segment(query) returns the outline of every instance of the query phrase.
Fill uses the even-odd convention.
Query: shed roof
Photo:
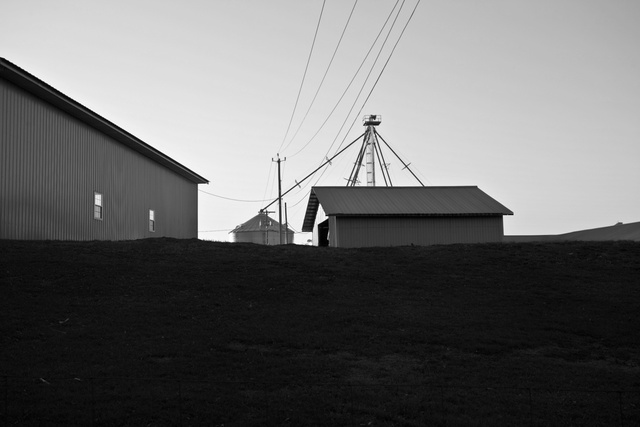
[[[0,78],[10,82],[28,92],[114,139],[126,146],[153,160],[189,180],[198,184],[208,183],[209,181],[126,131],[77,102],[51,86],[4,58],[0,58]]]
[[[252,232],[259,231],[272,231],[279,232],[280,223],[267,215],[263,213],[259,213],[259,214],[233,229],[230,233]],[[288,227],[285,232],[293,233],[295,232]]]
[[[307,231],[312,231],[317,213],[318,206],[321,205],[328,216],[479,216],[513,215],[513,212],[482,191],[476,186],[452,186],[448,187],[433,186],[429,187],[313,187],[310,194],[302,230]]]

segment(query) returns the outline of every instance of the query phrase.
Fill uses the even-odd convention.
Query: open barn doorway
[[[329,219],[325,220],[325,221],[318,223],[318,246],[329,246],[329,241],[328,237],[329,231]]]

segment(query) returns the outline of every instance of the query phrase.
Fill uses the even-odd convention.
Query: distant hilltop
[[[513,235],[509,236],[505,235],[503,241],[506,242],[520,242],[543,241],[613,241],[617,240],[640,241],[640,222],[624,224],[620,222],[612,226],[598,228],[578,231],[556,235]]]

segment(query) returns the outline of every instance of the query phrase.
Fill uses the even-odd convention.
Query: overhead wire
[[[299,125],[296,131],[292,137],[287,145],[281,150],[283,151],[287,149],[295,139],[299,132],[316,100],[331,67],[338,51],[352,17],[357,4],[359,0],[355,0],[352,8],[348,18],[345,24],[340,37],[337,43],[331,58],[322,78],[308,108]]]
[[[268,194],[274,194],[275,190],[276,192],[277,184],[277,168],[272,168],[271,170],[273,171],[272,174],[273,177],[270,182],[271,182],[271,186],[270,191]],[[275,163],[272,158],[271,164]]]
[[[328,155],[331,149],[337,140],[340,133],[346,124],[353,109],[357,103],[380,57],[402,10],[406,1],[407,0],[403,0],[401,5],[394,19],[375,59],[359,91],[336,136],[336,137],[327,151],[326,155]],[[349,131],[352,129],[359,116],[376,86],[393,52],[393,50],[373,85],[367,97],[363,103],[358,113],[354,117],[354,118],[342,141],[338,147],[339,150],[347,136]]]
[[[260,202],[260,203],[271,200],[272,199],[254,200],[239,199],[227,197],[215,194],[199,189],[198,190],[198,191],[211,196],[227,200],[238,202],[242,202],[255,203]]]
[[[347,86],[329,114],[320,127],[313,136],[302,148],[292,155],[289,155],[290,158],[298,154],[309,145],[322,129],[338,106],[350,88],[368,58],[374,47],[388,23],[400,0],[397,0],[373,42]],[[357,0],[356,0],[343,30],[339,41],[333,54],[331,61],[333,61],[340,44],[357,4]],[[306,188],[311,183],[308,181],[302,185],[296,184],[301,189],[295,193],[298,194]],[[306,192],[305,195],[292,206],[296,206],[306,198]],[[324,81],[331,64],[330,62],[322,81]],[[285,148],[289,147],[292,141],[290,141]],[[320,86],[316,92],[316,97],[320,88]],[[309,111],[311,107],[308,108],[307,115]],[[321,175],[324,175],[324,170]]]
[[[385,63],[353,121],[336,151],[339,152],[349,132],[352,128],[372,94],[387,66],[407,27],[414,15],[421,0],[418,0],[412,12],[404,26]],[[326,123],[342,100],[353,83],[374,47],[400,1],[397,0],[394,6],[368,52],[336,104],[314,136],[298,151],[289,157],[295,156],[311,142]],[[324,158],[328,159],[328,155],[345,125],[352,110],[360,96],[382,52],[400,14],[406,0],[403,0],[386,37],[363,84],[342,125],[338,131]],[[297,108],[316,41],[326,1],[324,0],[317,25],[309,55],[292,114],[284,137],[281,143],[279,151],[286,140]],[[211,196],[231,201],[253,203],[270,201],[272,199],[250,200],[227,197],[215,194],[199,189],[198,191]],[[309,107],[303,119],[304,122],[315,100],[327,74],[340,44],[339,40],[330,63]],[[356,0],[350,14],[340,39],[341,41],[357,3]],[[271,164],[268,179],[265,186],[265,196],[269,185],[273,165]],[[308,180],[303,186],[297,185],[302,192],[312,181]],[[306,195],[290,207],[295,207],[306,199]],[[317,184],[326,171],[326,167],[314,183]],[[285,149],[289,146],[299,131],[300,127],[298,129]],[[200,232],[227,231],[225,230],[204,230]],[[318,169],[310,175],[315,175]],[[275,185],[275,179],[272,184]]]
[[[392,49],[374,83],[369,91],[358,112],[355,116],[350,126],[337,149],[336,152],[340,152],[340,149],[349,132],[353,127],[358,117],[361,113],[381,78],[403,35],[414,15],[421,0],[418,0],[413,9]],[[359,99],[374,68],[390,36],[404,6],[406,0],[403,0],[402,4],[399,9],[380,49],[362,86],[343,123],[336,135],[324,158],[328,160],[328,155],[345,125],[351,112]],[[338,101],[338,102],[330,114],[331,115],[344,96],[362,67],[383,31],[398,4],[399,0],[397,0],[394,6],[368,52],[356,73]],[[315,181],[316,185],[320,180],[326,171],[326,167]],[[298,193],[310,184],[311,180],[308,180],[302,188],[299,183],[297,186],[301,188]],[[306,193],[303,198],[297,201],[292,207],[296,206],[306,198]],[[297,154],[312,141],[310,140],[303,148],[288,157],[291,157]],[[287,135],[293,118],[293,113],[287,132]],[[311,173],[310,177],[314,175],[319,169]],[[328,119],[328,117],[322,125],[323,127]],[[292,188],[285,193],[287,193],[294,189]],[[296,100],[296,105],[297,107],[298,100]],[[323,4],[323,10],[324,8],[324,2]],[[315,42],[315,36],[314,38],[314,44]],[[305,76],[306,74],[306,68],[305,70]],[[315,136],[311,139],[315,138]],[[317,35],[317,28],[316,33]],[[294,111],[295,113],[295,106]]]
[[[373,42],[367,53],[347,87],[329,115],[331,115],[337,107],[355,79],[363,66],[384,30],[393,14],[400,0],[397,0],[384,23]],[[353,104],[349,111],[351,112],[364,88],[373,69],[385,45],[402,9],[406,0],[403,0],[402,4],[399,9],[394,20],[375,60]],[[328,158],[329,153],[336,141],[345,124],[348,119],[349,114],[348,114],[327,152],[324,158]],[[356,115],[353,121],[347,132],[346,132],[340,145],[336,151],[339,151],[350,130],[352,129],[357,117]],[[319,177],[315,181],[314,185],[320,181],[328,169],[324,168],[321,172]],[[319,129],[314,136],[305,146],[305,148],[318,133]],[[304,198],[295,203],[296,205],[306,198],[306,193]],[[323,126],[329,120],[329,116],[322,125]],[[306,188],[311,182],[307,181]],[[302,149],[297,152],[294,155],[298,154]],[[363,105],[360,111],[362,111]]]
[[[407,163],[407,166],[412,166],[410,170],[403,165],[402,170],[406,169],[414,173],[419,176],[418,181],[420,182],[423,180],[427,182],[428,184],[432,184],[431,180],[426,176],[417,168],[410,163]],[[397,153],[393,153],[402,163],[402,159],[406,159],[410,157],[405,155],[400,148],[395,147],[391,150]],[[378,134],[385,144],[387,144],[383,137]]]
[[[319,18],[317,24],[312,44],[307,61],[300,86],[298,92],[297,96],[291,116],[285,134],[278,150],[280,152],[283,144],[286,140],[293,121],[300,97],[310,62],[312,56],[321,22],[326,0],[324,0],[322,6]]]
[[[357,114],[355,115],[351,125],[343,138],[343,140],[338,147],[338,151],[346,138],[346,136],[353,126],[361,113],[373,92],[386,68],[408,25],[412,19],[421,0],[418,0],[415,5],[414,8],[406,22],[387,59],[370,90],[367,96],[361,106]],[[398,18],[406,0],[403,0],[403,2],[386,37],[376,58],[376,62],[379,57]],[[375,64],[375,61],[362,87],[362,88],[352,106],[349,113],[350,113],[365,86],[368,79]],[[333,142],[327,153],[327,156],[333,145]],[[347,119],[344,120],[343,127],[347,120]]]
[[[389,55],[378,76],[361,107],[357,117],[359,116],[374,90],[383,74],[404,33],[408,25],[413,17],[418,6],[421,0],[418,0],[412,12],[404,26]]]
[[[265,187],[263,195],[263,198],[266,198],[267,190],[268,192],[269,183],[271,179],[271,174],[273,167],[273,162],[270,162],[270,166],[268,174],[268,177],[265,183]]]
[[[356,121],[373,92],[386,68],[408,25],[412,19],[421,0],[418,0],[405,24],[380,72],[358,112],[354,117],[354,119],[337,150],[339,150]],[[406,0],[404,0],[385,39],[367,77],[350,110],[351,112],[362,92],[385,45],[398,18]],[[370,52],[375,44],[379,36],[382,32],[395,8],[395,4],[394,7],[369,51]],[[329,152],[331,149],[344,125],[348,119],[345,119],[334,141],[327,152],[327,157]],[[326,170],[325,168],[315,182],[317,184],[324,174]],[[306,193],[305,196],[293,205],[291,206],[296,206],[303,200],[306,198]]]
[[[363,136],[361,135],[345,147],[341,150],[337,152],[329,159],[328,159],[314,170],[303,178],[300,182],[306,181],[310,178],[319,170],[329,163],[336,157],[349,148]],[[280,198],[284,196],[293,190],[293,189],[300,184],[290,188],[284,192],[277,198],[263,208],[264,211],[266,209],[273,204]]]
[[[370,76],[374,69],[387,42],[405,4],[406,0],[403,0],[390,27],[388,32],[372,65],[357,95],[333,141],[326,153],[324,158],[327,158],[333,146],[337,140],[345,125],[349,119],[349,117],[362,93]],[[377,84],[393,52],[393,50],[390,55],[370,91],[367,97],[363,103],[358,113],[355,115],[351,124],[345,133],[341,142],[336,151],[339,151],[347,136],[353,127],[370,96]],[[399,0],[398,0],[395,5],[372,46],[371,50],[375,45],[380,35],[386,26],[391,15],[392,16]],[[316,181],[316,185],[326,172],[327,169],[324,169]],[[400,36],[401,37],[404,32],[404,28]],[[399,39],[393,49],[397,46]],[[409,22],[413,14],[412,13],[409,19]]]
[[[280,179],[283,180],[284,180],[285,174],[287,168],[286,167],[287,165],[286,158],[282,159],[281,160],[281,168]]]
[[[312,43],[305,68],[296,99],[292,113],[285,134],[278,150],[280,153],[282,146],[286,140],[290,130],[297,108],[302,90],[306,77],[309,66],[313,53],[319,30],[322,19],[323,13],[325,8],[326,0],[324,0],[322,6],[316,27]],[[273,161],[271,164],[269,174],[265,188],[265,192],[263,197],[266,197],[267,192],[271,178],[271,173],[273,169]],[[273,191],[273,184],[272,185],[272,193]],[[273,182],[275,183],[275,178]],[[266,201],[270,199],[266,199]]]
[[[319,128],[306,144],[296,152],[288,157],[294,157],[307,147],[315,138],[324,127],[342,101],[348,91],[363,67],[387,24],[400,0],[397,0],[373,42],[350,81],[342,93],[340,97]]]

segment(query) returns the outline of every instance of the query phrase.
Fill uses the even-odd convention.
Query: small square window
[[[95,192],[94,195],[94,219],[98,220],[102,220],[103,218],[102,194],[100,193]]]
[[[155,214],[154,210],[149,210],[149,231],[151,232],[155,232]]]

